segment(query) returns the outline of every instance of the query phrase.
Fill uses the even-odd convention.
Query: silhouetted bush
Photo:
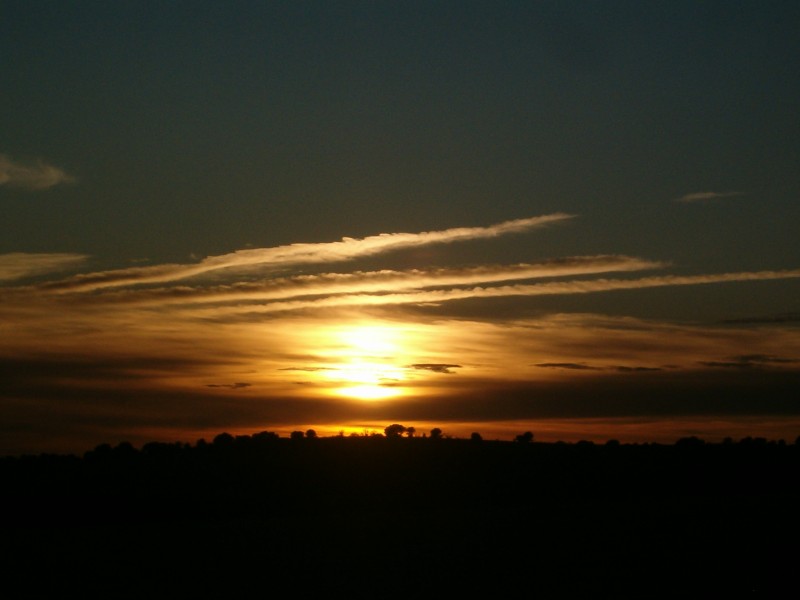
[[[530,431],[526,431],[525,433],[517,435],[514,440],[519,443],[523,443],[527,444],[532,442],[534,438],[534,434]]]

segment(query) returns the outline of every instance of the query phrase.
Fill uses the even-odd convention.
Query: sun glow
[[[297,358],[293,357],[291,366],[279,367],[280,376],[295,394],[369,402],[414,397],[428,392],[433,381],[450,380],[453,372],[446,367],[460,367],[452,364],[442,354],[442,348],[451,348],[454,335],[436,324],[425,324],[392,320],[367,319],[341,313],[336,321],[331,320],[310,322],[298,321],[281,333],[284,340],[289,340],[298,351]]]
[[[403,395],[405,390],[401,383],[407,378],[406,371],[397,361],[402,360],[404,354],[403,333],[398,327],[365,325],[353,327],[342,327],[333,332],[331,354],[341,362],[331,365],[326,371],[326,378],[338,384],[330,391],[337,396],[366,400],[386,399]]]

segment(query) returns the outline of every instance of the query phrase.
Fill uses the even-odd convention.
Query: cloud
[[[572,370],[598,370],[598,368],[594,367],[581,363],[539,363],[533,366],[543,368],[567,369]]]
[[[751,362],[743,361],[701,361],[698,363],[708,367],[721,368],[734,368],[739,369],[748,368],[752,368],[756,364]]]
[[[736,357],[738,360],[755,363],[776,363],[780,364],[793,363],[799,362],[795,359],[761,354],[749,354]]]
[[[491,283],[516,280],[546,278],[663,268],[665,263],[618,255],[601,255],[556,259],[533,264],[495,265],[456,268],[416,269],[402,271],[388,270],[346,273],[327,273],[267,279],[257,282],[243,282],[214,286],[179,286],[154,288],[136,287],[131,289],[100,291],[93,296],[100,301],[135,303],[139,305],[177,303],[185,304],[193,303],[253,302],[287,299],[297,297],[339,294],[396,292],[436,287],[461,286],[479,283]],[[51,284],[46,283],[37,287],[38,294],[51,290]]]
[[[751,368],[763,368],[778,365],[787,365],[799,362],[795,359],[763,354],[749,354],[747,355],[735,356],[725,361],[700,361],[700,363],[707,367],[728,368],[744,369]]]
[[[8,254],[0,254],[0,282],[21,279],[66,270],[84,263],[88,256],[80,254],[64,253],[10,253]]]
[[[719,199],[744,195],[744,192],[697,192],[686,194],[674,200],[675,202],[688,203],[710,201]]]
[[[513,285],[423,290],[395,293],[364,293],[333,295],[316,298],[270,302],[253,306],[240,306],[186,309],[195,311],[196,316],[229,313],[263,313],[327,307],[368,306],[439,303],[464,299],[554,295],[582,294],[676,286],[698,285],[729,282],[759,281],[800,278],[800,268],[791,270],[727,273],[689,276],[664,276],[633,279],[601,279],[561,281],[523,285]]]
[[[722,320],[719,322],[726,324],[778,324],[800,322],[800,313],[792,312],[772,316],[754,317],[735,318]]]
[[[452,368],[461,368],[461,365],[444,363],[417,363],[406,366],[409,368],[419,370],[425,370],[438,373],[453,374]]]
[[[32,191],[44,190],[60,184],[74,182],[75,178],[69,175],[63,170],[57,167],[38,161],[32,164],[25,164],[11,159],[8,155],[0,154],[0,186],[4,185],[21,189]]]
[[[238,382],[231,384],[206,384],[206,387],[213,388],[241,389],[253,386],[252,384],[244,382]]]
[[[358,239],[346,237],[340,241],[323,243],[299,243],[276,247],[241,250],[228,254],[208,257],[196,264],[172,264],[149,267],[139,267],[80,275],[65,281],[52,283],[48,288],[53,291],[89,291],[102,288],[176,281],[206,274],[214,271],[249,268],[258,268],[268,271],[290,266],[348,261],[407,248],[491,238],[513,233],[517,233],[572,218],[572,214],[557,213],[543,216],[511,220],[485,227],[466,227],[417,233],[385,233]]]
[[[614,371],[620,373],[645,373],[661,371],[661,367],[651,367],[637,366],[633,367],[616,365],[610,367],[592,366],[585,363],[553,362],[547,363],[539,363],[532,366],[544,368],[575,370],[580,370],[603,371],[601,370]]]

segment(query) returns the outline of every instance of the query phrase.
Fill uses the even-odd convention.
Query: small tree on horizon
[[[407,431],[406,427],[400,424],[391,424],[384,429],[384,433],[387,438],[399,438],[403,433]]]
[[[227,432],[223,432],[215,436],[212,443],[216,446],[229,446],[233,444],[235,440],[234,436]]]
[[[532,442],[534,438],[534,434],[530,431],[526,431],[525,433],[517,435],[514,440],[517,442],[526,444]]]

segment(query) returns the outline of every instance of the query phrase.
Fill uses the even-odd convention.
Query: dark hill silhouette
[[[297,592],[357,596],[458,595],[487,589],[492,595],[594,593],[642,597],[730,593],[767,594],[795,590],[800,496],[800,445],[749,438],[716,444],[688,437],[671,444],[540,443],[528,431],[509,442],[445,437],[439,428],[429,436],[401,436],[408,428],[393,425],[386,435],[320,437],[311,431],[284,438],[267,431],[243,437],[222,433],[209,443],[149,443],[138,449],[127,443],[101,445],[79,457],[54,455],[10,457],[1,460],[4,571],[25,581],[33,596],[72,587],[87,595],[169,597],[260,589],[275,595],[281,581]]]

